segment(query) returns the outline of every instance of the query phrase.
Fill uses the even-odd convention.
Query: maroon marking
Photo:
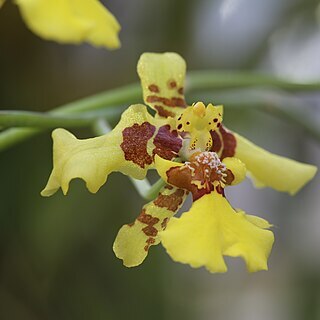
[[[237,142],[235,136],[229,131],[222,126],[220,126],[219,129],[222,139],[223,143],[223,150],[220,158],[222,160],[227,157],[231,157],[235,155],[236,146]]]
[[[161,224],[162,229],[164,230],[166,228],[169,218],[167,217],[165,218],[164,219]]]
[[[161,127],[160,127],[155,137],[153,142],[155,146],[155,148],[153,151],[153,155],[157,154],[158,155],[163,158],[168,160],[172,160],[173,158],[177,157],[178,153],[182,146],[182,141],[178,134],[176,130],[170,131],[170,127],[169,125],[165,125]]]
[[[151,237],[149,237],[146,241],[147,244],[144,248],[145,251],[148,251],[151,245],[155,243],[155,239]]]
[[[234,178],[234,175],[230,169],[227,169],[227,173],[226,171],[227,177],[226,175],[225,180],[227,185],[231,185],[231,184],[234,180],[235,176]]]
[[[177,84],[175,80],[170,80],[169,79],[168,84],[169,89],[173,89],[177,87]]]
[[[160,91],[159,87],[157,85],[153,84],[152,84],[148,86],[149,91],[156,93],[159,93]]]
[[[184,93],[184,88],[182,87],[178,89],[178,93],[181,95],[185,94]]]
[[[145,213],[145,209],[142,209],[142,211],[138,217],[137,220],[144,224],[146,224],[148,225],[141,230],[145,233],[146,236],[153,237],[157,236],[158,230],[153,226],[159,222],[159,218],[153,217],[150,215]]]
[[[212,140],[212,146],[211,151],[218,153],[221,149],[222,145],[221,140],[217,132],[215,131],[210,131],[211,136]]]
[[[172,99],[171,97],[171,100],[174,106],[185,107],[186,107],[186,103],[184,99],[182,98],[177,97],[173,97]]]
[[[182,204],[184,193],[185,195],[185,191],[181,189],[177,189],[175,192],[169,195],[158,194],[160,195],[154,200],[154,204],[159,207],[164,208],[165,208],[170,211],[174,212],[178,210],[179,206]]]
[[[221,185],[217,185],[216,187],[216,191],[224,197],[225,197],[224,188],[221,187]]]
[[[145,122],[140,125],[136,124],[132,126],[124,129],[122,133],[123,135],[123,142],[121,143],[121,147],[124,153],[126,161],[131,161],[143,168],[147,165],[151,164],[153,160],[151,156],[147,153],[147,145],[148,141],[154,134],[156,127],[147,122]]]
[[[217,123],[215,122],[218,122],[218,120],[219,119],[215,118],[214,117],[213,122]]]
[[[159,116],[167,118],[170,117],[175,117],[175,114],[174,113],[167,110],[163,107],[158,105],[155,105],[154,107],[157,111],[159,115]]]
[[[174,188],[170,185],[166,185],[165,188],[165,189],[172,190]]]
[[[147,97],[146,101],[150,103],[155,103],[160,102],[169,107],[186,107],[186,103],[184,99],[183,98],[175,97],[170,98],[172,99],[162,97],[158,97],[158,96],[153,95]]]

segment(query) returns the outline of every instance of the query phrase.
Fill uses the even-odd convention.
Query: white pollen
[[[222,174],[222,172],[226,171],[226,167],[225,164],[222,163],[217,154],[218,153],[213,152],[205,151],[207,152],[203,152],[195,157],[195,160],[200,164],[207,165],[212,169],[218,170],[217,171],[218,174]]]

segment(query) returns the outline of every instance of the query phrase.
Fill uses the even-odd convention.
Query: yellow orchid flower
[[[20,10],[22,17],[29,28],[37,35],[47,40],[52,40],[61,43],[65,43],[78,44],[83,42],[87,42],[98,47],[105,47],[111,49],[115,49],[120,47],[120,42],[118,36],[120,29],[120,25],[114,16],[97,0],[14,0]],[[0,8],[4,1],[0,0]]]
[[[194,267],[204,266],[211,272],[223,272],[227,270],[223,256],[242,257],[245,261],[249,271],[267,270],[267,262],[274,240],[273,234],[269,229],[272,225],[265,220],[234,209],[225,198],[224,188],[240,183],[248,173],[258,186],[266,186],[293,194],[303,187],[316,173],[316,167],[278,156],[260,148],[222,125],[223,107],[210,104],[206,106],[200,101],[188,107],[183,94],[186,68],[185,61],[178,54],[172,53],[157,54],[153,53],[144,53],[138,63],[138,72],[142,85],[144,102],[155,111],[155,116],[151,116],[144,105],[132,105],[124,112],[118,125],[108,134],[95,138],[80,140],[64,129],[56,129],[53,133],[54,147],[53,170],[42,195],[49,196],[61,188],[65,195],[73,178],[83,178],[90,192],[96,192],[106,181],[111,172],[117,171],[138,179],[143,179],[149,169],[155,169],[167,184],[160,191],[156,199],[146,204],[137,218],[133,223],[124,225],[119,231],[113,246],[116,256],[123,260],[124,266],[131,267],[141,264],[146,257],[151,246],[162,243],[171,257],[176,261],[189,264]],[[190,192],[194,201],[191,209],[179,218],[173,218]]]

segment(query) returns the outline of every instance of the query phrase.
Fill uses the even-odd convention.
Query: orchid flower
[[[29,28],[37,35],[47,40],[53,40],[62,43],[78,44],[83,42],[87,42],[98,47],[105,47],[111,49],[119,48],[120,44],[118,37],[118,33],[120,29],[120,25],[114,16],[103,6],[99,0],[14,0],[20,10],[22,17]],[[6,0],[0,0],[0,8],[5,1]]]
[[[184,85],[186,69],[185,61],[177,53],[144,53],[138,63],[138,73],[141,80],[144,101],[155,113],[154,117],[149,113],[146,106],[141,104],[132,105],[124,112],[118,125],[106,135],[88,139],[80,140],[64,129],[53,130],[53,170],[42,195],[51,197],[60,187],[65,195],[68,191],[70,181],[75,178],[82,178],[91,192],[95,193],[106,181],[111,172],[117,171],[137,179],[144,179],[149,169],[156,169],[160,176],[166,183],[155,199],[144,205],[136,220],[120,229],[113,246],[114,253],[128,267],[136,266],[142,263],[146,257],[151,246],[161,243],[173,260],[189,264],[193,267],[205,266],[210,272],[225,272],[227,268],[223,256],[243,257],[249,271],[267,270],[267,262],[274,240],[273,232],[269,230],[272,226],[266,220],[246,213],[242,210],[233,208],[225,197],[225,188],[238,184],[248,175],[258,187],[268,187],[293,195],[312,179],[317,170],[315,166],[301,163],[271,153],[257,146],[238,134],[229,130],[222,124],[224,107],[211,104],[204,105],[201,101],[188,106],[184,97]],[[189,211],[184,213],[178,218],[173,217],[180,209],[188,194],[192,195],[193,203]]]

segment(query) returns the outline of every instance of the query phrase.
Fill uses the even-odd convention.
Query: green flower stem
[[[100,109],[112,106],[124,105],[138,103],[142,101],[142,95],[140,85],[139,83],[133,83],[135,84],[128,85],[110,90],[97,94],[66,104],[55,109],[49,112],[50,114],[57,115],[64,115],[72,113],[78,113],[87,111]]]
[[[43,129],[33,128],[10,128],[0,133],[0,151],[6,150],[7,149],[20,142],[22,142],[44,131]]]
[[[151,186],[151,185],[147,179],[139,180],[129,177],[130,180],[141,197],[145,199],[146,200],[151,200],[155,198],[158,194],[160,190],[165,184],[165,183],[162,179],[158,180],[155,184]],[[98,135],[103,135],[111,131],[111,128],[107,121],[103,119],[100,119],[94,123],[93,128],[94,132]]]
[[[160,191],[166,184],[166,182],[162,179],[161,178],[156,182],[154,183],[144,195],[144,199],[151,201],[151,200],[155,199],[158,195]]]
[[[112,107],[107,109],[91,112],[82,113],[78,116],[69,116],[71,115],[59,116],[51,115],[47,113],[34,112],[22,111],[0,111],[0,126],[5,127],[27,127],[46,128],[50,129],[58,127],[62,127],[67,128],[76,127],[89,126],[100,118],[103,117],[108,118],[109,121],[119,116],[123,110],[123,108]]]
[[[217,89],[222,89],[254,87],[272,87],[289,90],[298,91],[320,91],[320,83],[298,83],[285,79],[280,79],[276,77],[254,73],[240,72],[204,71],[193,71],[188,74],[187,83],[187,89],[192,93],[201,90],[208,89],[212,90]],[[107,107],[132,104],[142,101],[140,84],[137,83],[114,89],[66,104],[47,113],[50,116],[63,116],[71,114],[78,114],[83,112],[107,108]],[[36,128],[11,128],[0,133],[0,151],[5,149],[37,134],[45,130],[37,125]],[[237,103],[241,103],[240,98]],[[226,106],[227,104],[225,101],[223,101]],[[58,126],[62,126],[59,122]]]
[[[192,91],[202,89],[225,89],[253,87],[271,87],[279,89],[283,89],[289,91],[320,91],[320,82],[312,82],[308,83],[296,82],[283,78],[279,78],[274,76],[259,73],[236,71],[238,72],[220,71],[192,71],[188,73],[187,84],[187,89]]]

